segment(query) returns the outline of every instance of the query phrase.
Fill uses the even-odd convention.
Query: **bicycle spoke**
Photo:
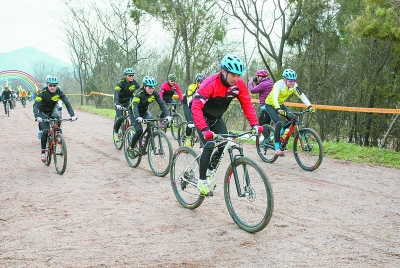
[[[62,134],[57,134],[56,136],[55,134],[54,149],[54,162],[57,173],[61,175],[65,172],[67,164],[67,149],[66,142]]]

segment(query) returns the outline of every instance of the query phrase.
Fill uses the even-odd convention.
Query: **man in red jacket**
[[[244,62],[234,55],[227,54],[221,61],[221,71],[203,80],[199,88],[194,95],[191,105],[191,110],[194,122],[200,137],[204,145],[200,159],[199,170],[199,178],[197,187],[202,194],[207,195],[213,195],[206,181],[207,171],[207,167],[212,170],[223,152],[223,147],[219,147],[215,158],[210,160],[212,152],[214,148],[214,142],[210,141],[214,138],[214,133],[220,134],[224,134],[228,133],[226,125],[222,117],[224,113],[228,108],[231,102],[235,97],[239,100],[245,116],[249,122],[254,134],[261,134],[263,130],[262,126],[259,126],[255,110],[251,101],[251,97],[241,76],[245,71],[245,67]]]

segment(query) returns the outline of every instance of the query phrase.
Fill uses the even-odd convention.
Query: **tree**
[[[350,28],[356,33],[363,37],[369,37],[377,39],[400,43],[400,0],[365,0],[364,2],[365,8],[362,13],[351,23]]]
[[[222,50],[219,46],[224,40],[226,31],[225,26],[226,22],[222,15],[218,15],[215,11],[215,1],[209,0],[189,0],[185,1],[179,0],[133,0],[135,7],[132,11],[131,15],[133,19],[142,12],[146,12],[158,19],[161,23],[164,29],[172,38],[173,43],[169,58],[170,63],[165,73],[165,78],[170,73],[176,71],[172,69],[174,61],[178,65],[183,65],[185,78],[184,85],[186,86],[193,82],[193,79],[196,72],[207,72],[216,60],[221,58]],[[171,39],[166,37],[166,41]]]
[[[265,1],[257,0],[221,0],[219,3],[220,9],[238,20],[246,30],[249,33],[254,37],[256,42],[258,51],[264,64],[267,68],[273,79],[276,80],[272,71],[271,61],[268,60],[267,56],[273,59],[278,73],[281,73],[284,64],[283,62],[285,50],[285,46],[298,19],[301,13],[303,5],[303,0],[292,1],[288,0],[269,0]]]

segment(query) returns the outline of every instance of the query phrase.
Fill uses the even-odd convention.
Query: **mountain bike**
[[[45,165],[50,166],[52,158],[53,155],[56,172],[61,175],[65,172],[67,165],[67,147],[65,139],[62,134],[62,131],[59,124],[63,121],[72,121],[72,118],[64,119],[53,119],[43,119],[42,122],[46,122],[50,124],[50,127],[45,150],[46,158]]]
[[[294,116],[293,120],[287,120],[283,125],[281,130],[280,145],[280,151],[286,151],[288,143],[290,137],[293,136],[294,140],[292,145],[293,147],[294,156],[298,165],[303,169],[307,171],[312,171],[317,169],[321,165],[323,158],[323,145],[321,139],[315,130],[308,128],[302,128],[303,123],[302,118],[303,114],[310,112],[307,110],[297,112],[292,112]],[[278,157],[274,155],[275,149],[274,128],[269,125],[262,126],[269,131],[269,135],[264,142],[260,142],[260,137],[256,137],[256,146],[258,154],[263,161],[268,163],[272,163],[276,161]]]
[[[272,187],[267,176],[259,165],[253,160],[244,156],[243,149],[239,144],[235,142],[236,138],[246,135],[251,134],[251,132],[246,132],[239,134],[232,133],[228,134],[216,134],[214,142],[216,143],[211,159],[216,159],[215,155],[218,145],[224,145],[223,152],[212,171],[208,172],[207,181],[208,186],[214,191],[216,187],[216,180],[223,177],[224,199],[230,215],[235,223],[242,229],[248,232],[253,233],[263,230],[268,224],[272,216],[274,201]],[[190,147],[182,146],[175,150],[171,163],[171,167],[170,178],[173,191],[178,202],[184,207],[190,209],[198,208],[203,202],[206,196],[201,194],[197,188],[197,181],[196,177],[199,173],[199,162],[200,156]],[[224,175],[222,174],[227,164],[227,168]]]
[[[115,116],[113,128],[113,139],[115,147],[119,150],[121,150],[123,146],[123,141],[127,130],[130,126],[129,114],[128,110],[130,106],[127,108],[123,107],[122,112],[123,110],[123,120],[120,127],[118,131],[118,140],[115,140],[114,137],[114,133],[115,125],[117,121],[117,116]]]
[[[156,176],[163,177],[167,175],[170,169],[169,163],[173,152],[172,146],[165,133],[161,130],[159,130],[159,126],[157,123],[164,119],[143,119],[143,123],[147,125],[146,129],[143,132],[136,144],[134,150],[130,150],[130,145],[135,132],[134,126],[130,126],[127,130],[124,137],[124,149],[125,157],[129,165],[135,168],[140,164],[142,157],[147,154],[150,167],[153,172]]]
[[[179,146],[185,146],[186,142],[186,129],[187,127],[191,128],[191,134],[190,139],[191,145],[189,146],[193,148],[195,144],[196,143],[200,141],[200,148],[204,147],[203,146],[201,141],[198,136],[194,123],[192,122],[190,122],[184,121],[180,123],[178,130],[178,142]]]
[[[169,111],[169,116],[173,117],[172,118],[172,120],[170,123],[164,124],[163,125],[163,130],[166,134],[168,126],[170,128],[172,136],[175,140],[178,140],[178,129],[180,124],[183,120],[183,116],[176,111],[176,106],[179,106],[183,104],[177,103],[166,103],[167,110]]]
[[[9,118],[10,115],[11,103],[11,100],[9,99],[5,100],[2,101],[5,102],[6,107],[5,108],[5,112]]]

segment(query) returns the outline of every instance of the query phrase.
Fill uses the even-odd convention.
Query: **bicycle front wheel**
[[[148,143],[148,159],[151,169],[156,176],[163,177],[167,175],[170,169],[170,162],[173,152],[172,146],[169,140],[166,135],[163,131],[156,131],[152,133],[152,137]]]
[[[186,140],[186,133],[187,123],[188,122],[184,121],[180,123],[178,130],[178,142],[179,146],[185,146]]]
[[[171,160],[171,168],[170,177],[172,189],[177,200],[183,207],[190,209],[194,209],[200,206],[204,200],[205,196],[200,194],[199,190],[197,188],[197,181],[196,177],[199,173],[199,158],[196,153],[192,148],[186,147],[180,147],[175,150],[174,154]]]
[[[242,229],[251,233],[257,232],[263,230],[268,224],[272,216],[274,205],[274,201],[272,189],[268,178],[259,165],[253,160],[246,157],[240,157],[235,159],[234,163],[228,167],[224,180],[224,194],[225,200],[229,213],[236,224]]]
[[[6,107],[6,111],[8,118],[10,115],[10,105],[7,101]]]
[[[175,112],[172,116],[172,121],[170,125],[172,137],[176,140],[178,140],[178,129],[180,124],[183,120],[182,116],[180,114],[176,113]]]
[[[55,168],[58,174],[62,175],[65,171],[67,166],[67,147],[66,142],[62,134],[60,133],[59,133],[55,135],[55,139],[53,148],[54,150],[54,160]]]
[[[267,124],[263,126],[264,130],[267,130],[267,136],[266,140],[262,141],[260,139],[261,134],[256,137],[256,146],[257,152],[260,157],[263,161],[268,163],[272,163],[276,161],[278,157],[274,155],[275,151],[275,147],[274,142],[275,144],[274,135],[274,128]]]
[[[321,140],[318,134],[314,130],[307,128],[302,128],[296,136],[293,145],[294,156],[299,166],[303,169],[307,171],[313,171],[317,169],[321,165],[323,158],[323,145]]]
[[[133,151],[131,150],[130,149],[130,145],[135,132],[133,125],[126,130],[123,141],[124,153],[126,160],[129,165],[130,166],[134,168],[138,166],[140,164],[142,156],[140,152],[139,144],[141,140],[140,138],[138,142],[137,142],[135,146]]]
[[[115,147],[119,150],[121,150],[123,146],[124,132],[124,122],[122,122],[121,126],[118,131],[118,137],[117,141],[114,137],[114,134],[115,126],[117,119],[117,117],[115,117],[114,122],[113,131],[113,135],[114,143]]]
[[[52,145],[53,142],[51,138],[49,137],[48,136],[47,140],[45,152],[46,158],[45,165],[49,166],[51,163],[52,157],[51,159],[52,152],[54,149],[54,144]]]

